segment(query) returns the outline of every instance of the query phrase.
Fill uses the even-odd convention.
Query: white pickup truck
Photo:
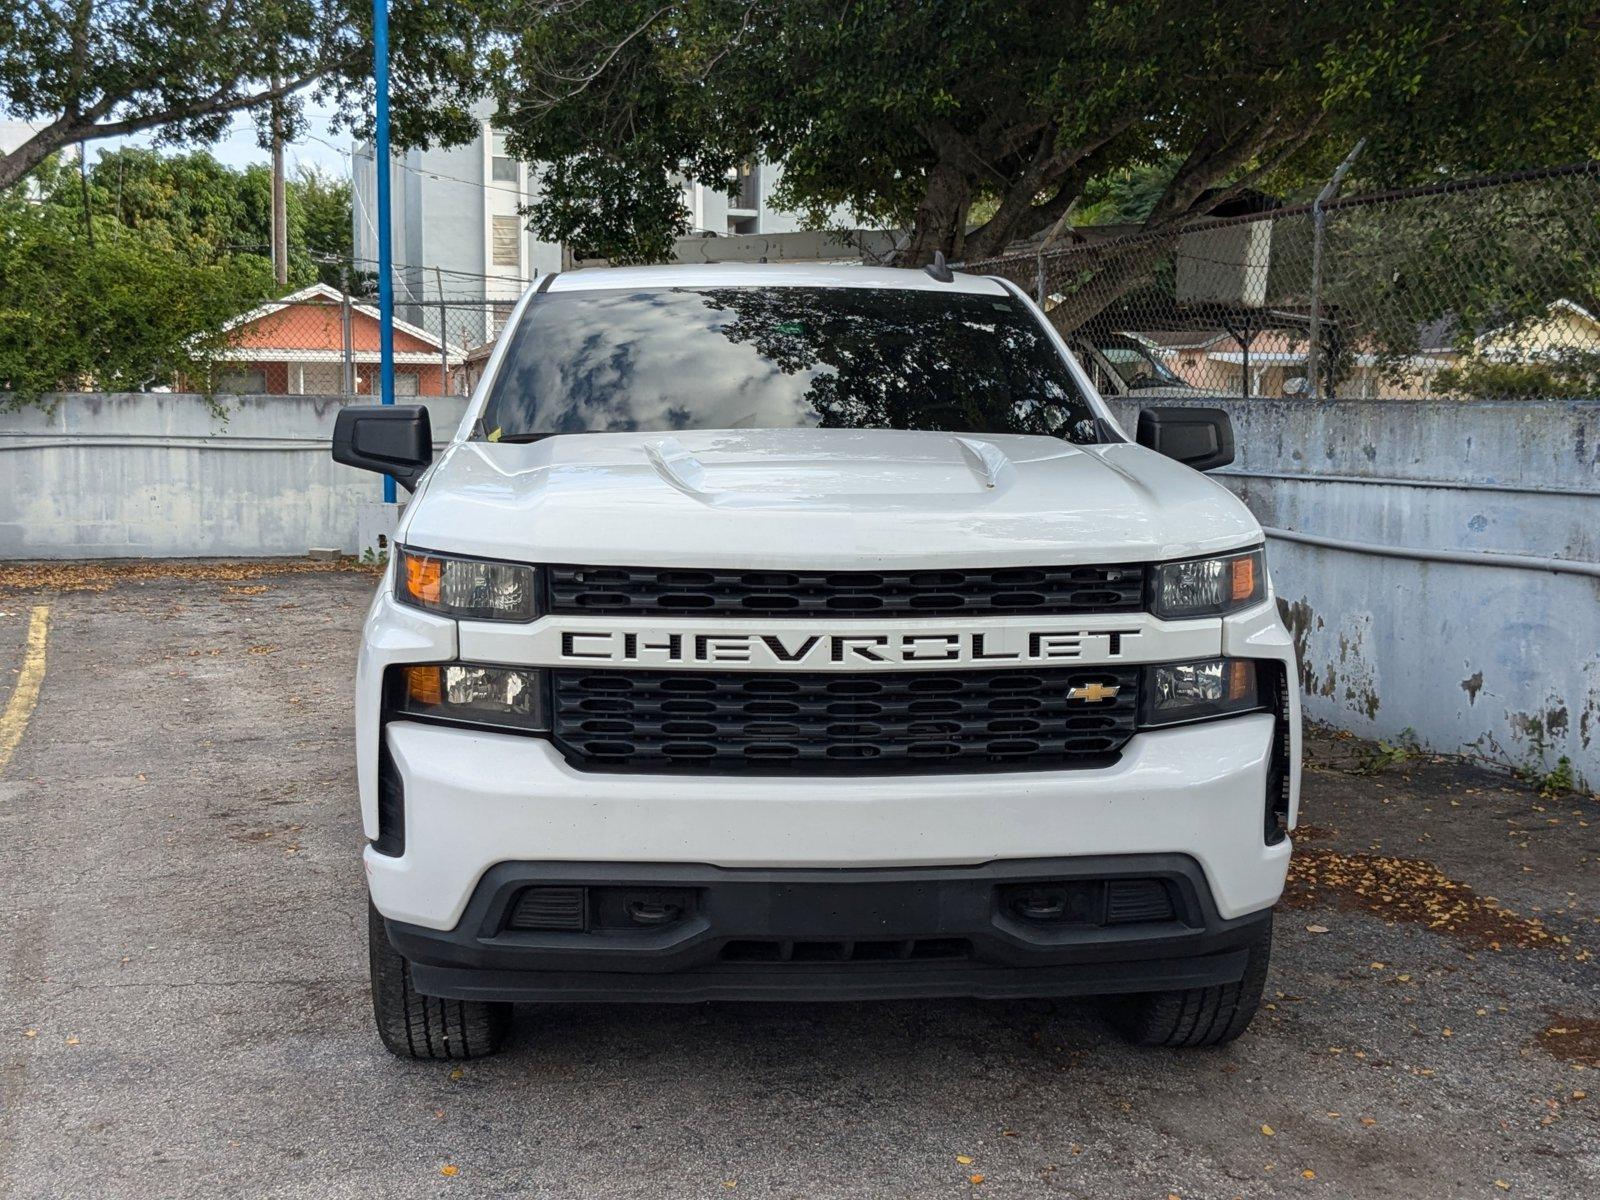
[[[339,414],[332,453],[339,462],[389,474],[413,492],[362,635],[357,738],[376,1023],[385,1045],[400,1056],[465,1059],[503,1043],[512,1003],[1104,995],[1110,1021],[1139,1044],[1213,1045],[1241,1034],[1259,1004],[1296,813],[1300,741],[1294,650],[1272,600],[1259,525],[1233,494],[1199,473],[1233,458],[1227,415],[1194,406],[1146,409],[1131,441],[1036,306],[1007,281],[928,270],[758,265],[591,270],[548,276],[518,304],[451,444],[435,461],[424,407],[349,407]]]

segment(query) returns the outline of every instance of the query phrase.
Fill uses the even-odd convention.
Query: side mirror
[[[1227,465],[1235,460],[1235,444],[1231,421],[1225,410],[1206,407],[1160,407],[1143,409],[1139,414],[1136,433],[1137,443],[1203,472]]]
[[[343,408],[337,415],[332,441],[332,458],[342,464],[391,476],[409,491],[414,490],[417,481],[432,461],[433,451],[430,416],[426,407],[419,405],[362,405]]]

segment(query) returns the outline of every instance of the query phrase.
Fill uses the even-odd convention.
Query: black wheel
[[[491,1055],[503,1045],[509,1029],[511,1008],[509,1004],[435,998],[419,994],[412,986],[408,961],[391,945],[381,917],[369,899],[369,956],[374,1014],[379,1035],[386,1048],[397,1056],[416,1059],[465,1060]]]
[[[1165,1047],[1197,1047],[1222,1045],[1233,1040],[1245,1031],[1258,1009],[1270,960],[1272,923],[1270,913],[1248,950],[1248,960],[1243,978],[1238,982],[1208,987],[1120,996],[1109,999],[1105,1008],[1110,1021],[1128,1041],[1140,1046]]]

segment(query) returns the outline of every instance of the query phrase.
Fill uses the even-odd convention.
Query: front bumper
[[[385,745],[404,789],[405,853],[392,857],[367,847],[365,863],[374,904],[389,919],[440,931],[455,929],[479,881],[496,865],[508,862],[566,862],[707,864],[728,869],[859,868],[973,865],[1043,857],[1182,854],[1198,863],[1219,916],[1226,921],[1271,906],[1280,895],[1290,853],[1288,839],[1265,845],[1262,823],[1275,718],[1256,714],[1136,735],[1116,763],[1104,769],[885,777],[658,776],[583,772],[569,766],[548,740],[395,721],[384,727]]]
[[[1243,978],[1249,944],[1259,936],[1269,911],[1228,920],[1218,914],[1200,865],[1183,854],[1001,861],[980,866],[877,870],[731,870],[700,865],[589,863],[500,863],[483,876],[455,929],[443,931],[391,920],[385,924],[393,945],[411,961],[413,986],[425,995],[478,1000],[530,1002],[668,1001],[901,998],[950,995],[995,998],[1121,993],[1227,984]],[[527,896],[540,897],[539,924],[576,924],[572,929],[518,929]]]

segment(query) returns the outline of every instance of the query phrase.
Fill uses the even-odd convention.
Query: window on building
[[[745,211],[758,210],[760,206],[760,172],[758,164],[746,160],[738,166],[738,194],[732,206]]]
[[[498,337],[499,333],[504,329],[516,306],[512,303],[496,303],[491,306],[490,319],[490,339]]]
[[[503,155],[494,155],[492,160],[491,172],[493,181],[514,184],[519,181],[518,166],[516,160]]]
[[[521,224],[519,217],[512,215],[494,215],[492,219],[492,238],[491,259],[492,265],[499,267],[516,267],[520,266],[519,243]]]
[[[225,394],[236,395],[260,395],[266,392],[266,372],[264,368],[243,368],[223,371],[217,377],[216,390]]]
[[[396,396],[415,396],[419,394],[419,375],[414,372],[396,369],[394,376],[394,392]],[[373,395],[381,395],[381,373],[377,365],[373,364],[370,368],[370,376],[357,378],[357,390]]]

